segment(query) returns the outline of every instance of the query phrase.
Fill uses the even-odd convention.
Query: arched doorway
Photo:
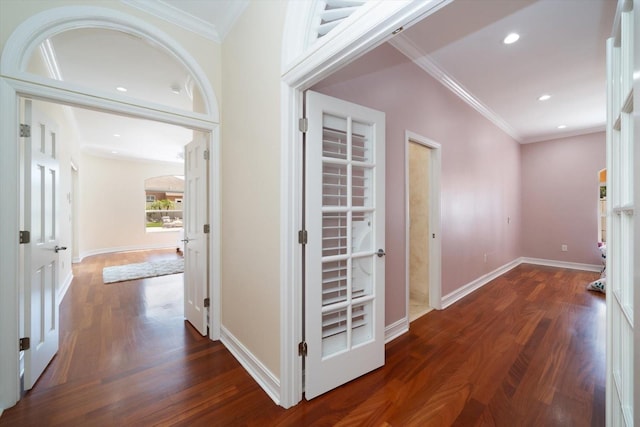
[[[211,271],[208,292],[211,297],[210,338],[218,340],[220,320],[219,299],[219,230],[220,226],[219,191],[219,117],[217,99],[205,73],[196,60],[180,45],[160,30],[137,18],[111,9],[95,7],[70,6],[47,10],[32,16],[20,24],[5,43],[0,62],[0,103],[3,113],[0,119],[0,164],[3,184],[0,188],[0,196],[9,202],[0,207],[0,236],[5,239],[5,249],[0,261],[4,284],[0,288],[0,343],[0,408],[11,407],[19,398],[19,378],[18,343],[20,303],[20,283],[25,280],[21,265],[21,247],[17,237],[21,228],[20,207],[21,193],[21,178],[19,138],[19,97],[39,99],[65,105],[77,106],[130,117],[147,119],[190,128],[205,135],[212,150],[209,165],[209,186],[210,190],[209,219],[211,234],[208,259]],[[186,110],[149,99],[130,97],[83,85],[79,82],[57,80],[29,71],[29,61],[42,43],[51,37],[81,28],[85,29],[96,28],[126,34],[147,42],[172,58],[190,73],[194,86],[199,89],[198,108]]]

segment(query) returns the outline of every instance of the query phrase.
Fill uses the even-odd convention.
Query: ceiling
[[[521,143],[603,130],[605,123],[605,41],[613,25],[616,0],[456,0],[431,16],[394,37],[390,43]],[[120,86],[128,89],[125,95],[181,109],[194,110],[193,92],[197,90],[186,71],[171,57],[147,43],[128,34],[82,29],[53,37],[48,54],[57,62],[59,78],[110,92]],[[75,121],[83,150],[100,155],[180,162],[182,149],[193,137],[190,129],[69,107],[68,113]],[[221,0],[121,0],[125,3],[221,42],[249,1]],[[519,32],[519,42],[506,46],[501,41],[509,32]],[[544,93],[552,95],[548,101],[538,101],[538,97]]]
[[[606,122],[606,40],[611,34],[617,3],[613,0],[457,0],[395,37],[390,43],[455,92],[521,143],[540,141],[562,136],[582,134],[604,129]],[[503,44],[504,37],[513,32],[520,34],[520,40],[510,45]],[[552,96],[546,101],[537,100],[543,93]]]

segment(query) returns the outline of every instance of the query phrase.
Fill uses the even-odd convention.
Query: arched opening
[[[0,236],[6,239],[8,249],[0,262],[6,284],[15,284],[0,287],[0,311],[2,315],[0,339],[3,344],[0,350],[0,379],[0,408],[11,407],[19,398],[20,389],[19,380],[20,376],[18,342],[20,327],[20,285],[25,279],[22,262],[23,248],[15,238],[23,224],[20,208],[24,192],[22,184],[21,150],[16,142],[19,138],[20,99],[42,100],[61,105],[79,107],[133,118],[150,120],[187,128],[199,134],[210,151],[208,170],[209,199],[208,218],[212,232],[208,247],[207,262],[212,270],[207,289],[211,299],[211,315],[208,324],[211,339],[218,339],[219,335],[219,192],[219,155],[218,106],[215,94],[203,69],[189,53],[168,35],[139,19],[107,8],[71,6],[47,10],[32,16],[17,27],[5,44],[0,62],[0,102],[2,106],[0,154],[3,182],[14,183],[0,188],[2,198],[13,202],[0,208],[3,220],[0,225]],[[58,70],[57,77],[51,47],[66,36],[73,36],[76,31],[93,33],[95,37],[127,37],[135,43],[146,45],[160,55],[165,57],[167,63],[173,62],[184,78],[168,85],[166,97],[179,95],[183,100],[182,104],[177,104],[148,96],[123,93],[116,89],[112,93],[97,84],[72,78],[65,80]],[[83,66],[93,65],[88,60]],[[70,37],[70,43],[78,37]],[[82,75],[92,74],[85,70]]]

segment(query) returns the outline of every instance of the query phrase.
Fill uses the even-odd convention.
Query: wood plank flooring
[[[593,273],[527,265],[519,266],[445,310],[431,312],[412,323],[410,332],[386,345],[386,366],[326,394],[285,411],[273,403],[223,346],[202,337],[182,319],[182,276],[177,275],[106,285],[102,284],[101,272],[104,266],[177,256],[175,251],[154,251],[94,256],[74,268],[75,279],[61,306],[61,349],[32,391],[0,417],[0,426],[244,426],[604,426],[605,384],[605,297],[585,290],[585,284],[599,276]]]

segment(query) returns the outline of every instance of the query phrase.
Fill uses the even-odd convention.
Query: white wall
[[[280,373],[280,270],[280,223],[280,52],[286,5],[284,1],[251,2],[223,43],[222,173],[222,325],[234,336],[277,377]]]
[[[146,232],[145,199],[144,180],[148,178],[164,175],[183,175],[184,165],[176,163],[150,162],[99,157],[82,152],[79,170],[79,240],[81,257],[99,253],[125,250],[170,247],[175,247],[178,240],[182,238],[182,231]]]

